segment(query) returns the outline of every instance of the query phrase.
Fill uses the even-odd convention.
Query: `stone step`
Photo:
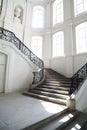
[[[70,97],[68,95],[58,94],[47,92],[35,90],[31,90],[30,92],[42,95],[46,96],[51,97],[62,99],[66,100]]]
[[[79,116],[79,113],[74,111],[72,113],[71,111],[66,114],[68,115],[65,115],[59,119],[55,119],[55,120],[44,126],[37,130],[56,130],[59,126],[59,130],[65,130],[65,128],[61,129],[60,128],[65,125],[68,124]]]
[[[70,125],[70,123],[77,119],[78,117],[79,119],[80,113],[81,112],[75,111],[73,114],[71,113],[70,114],[72,114],[72,115],[71,115],[69,121],[68,118],[64,121],[65,122],[54,130],[65,130],[65,127],[69,125]],[[68,116],[69,116],[69,115],[68,114]]]
[[[87,120],[87,114],[85,113],[80,112],[79,117],[74,120],[65,127],[64,126],[64,130],[71,130],[75,129],[78,130],[78,129],[83,130],[87,130],[87,127],[83,129],[82,128],[86,122]],[[58,128],[58,130],[59,130],[59,129]]]
[[[46,85],[40,84],[42,85],[36,86],[38,87],[51,89],[58,90],[56,89],[60,90],[69,91],[70,89],[70,87],[64,87],[60,86],[62,87],[56,86]]]
[[[58,104],[65,105],[66,106],[67,101],[63,99],[60,99],[46,96],[42,95],[39,94],[39,95],[31,92],[30,90],[30,92],[26,92],[25,95],[30,96],[36,98],[40,99],[38,100],[43,100],[47,101]]]
[[[67,109],[59,113],[49,117],[48,118],[34,124],[24,129],[25,130],[72,130],[70,129],[64,129],[69,125],[75,120],[79,118],[80,114],[81,113],[76,110],[69,110]]]
[[[67,95],[69,94],[69,91],[59,90],[52,89],[44,88],[36,87],[35,90],[48,92],[52,93],[50,92],[54,93]]]
[[[72,82],[70,81],[64,80],[66,81],[62,80],[61,81],[57,80],[59,81],[54,80],[56,81],[50,80],[46,80],[43,82],[47,83],[58,84],[70,84],[71,86]],[[80,83],[80,81],[76,82],[74,80],[74,84]]]
[[[51,81],[47,80],[46,79],[45,83],[52,83],[59,84],[63,83],[67,84],[71,84],[71,81],[66,81],[68,80],[64,81],[64,80],[59,81],[55,81],[49,80]]]
[[[55,76],[55,73],[52,77],[52,75],[47,76],[46,74],[46,79],[52,79],[61,80],[59,81],[64,80],[67,81],[65,80],[71,81],[67,78],[63,77]]]
[[[52,76],[52,79],[50,75],[49,80],[50,80],[57,81],[63,81],[61,80],[67,81],[71,81],[71,79],[67,78],[53,78]],[[46,80],[48,80],[47,78],[49,77],[46,76]]]
[[[68,82],[69,83],[59,82],[61,83],[53,82],[44,82],[41,84],[47,85],[60,86],[72,87],[71,86],[72,84]],[[77,84],[77,82],[72,85],[75,87],[76,87],[78,83],[80,83],[79,81]]]
[[[70,82],[69,84],[61,83],[52,83],[48,82],[50,83],[44,82],[43,85],[47,85],[56,86],[63,86],[70,87],[71,86]]]
[[[56,119],[59,119],[65,116],[69,113],[69,109],[67,108],[65,109],[64,110],[53,115],[49,117],[38,122],[23,129],[24,130],[37,130],[43,126],[46,125]]]

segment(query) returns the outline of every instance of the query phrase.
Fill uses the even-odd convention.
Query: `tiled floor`
[[[23,95],[19,93],[14,93],[10,94],[0,94],[0,130],[20,130],[32,124],[53,114],[61,111],[67,107],[59,105],[58,105],[43,101],[29,97]]]

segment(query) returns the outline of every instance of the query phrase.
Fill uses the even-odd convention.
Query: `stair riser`
[[[32,97],[35,98],[36,98],[40,100],[42,100],[54,103],[64,105],[66,106],[66,101],[64,101],[54,100],[47,97],[40,97],[40,95],[35,95],[32,93],[25,94],[27,93],[24,94]]]
[[[34,91],[30,91],[33,93],[42,95],[50,97],[62,99],[67,100],[68,96],[66,97],[63,95],[64,96],[60,95],[62,96],[55,95],[52,93],[53,94],[49,93],[41,92],[33,90]]]
[[[34,89],[40,91],[51,92],[49,93],[53,92],[51,93],[63,94],[68,95],[69,92],[63,91],[58,91],[50,89],[51,90],[47,89],[40,88],[36,88]]]
[[[42,88],[51,89],[57,90],[68,91],[71,89],[69,88],[60,87],[50,86],[41,85],[39,86],[38,87],[38,88]]]

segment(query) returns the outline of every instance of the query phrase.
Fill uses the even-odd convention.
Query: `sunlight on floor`
[[[81,128],[82,127],[78,124],[77,124],[70,130],[80,130]]]
[[[69,120],[69,119],[73,117],[73,115],[71,113],[69,114],[60,120],[60,122],[65,122]]]
[[[41,101],[41,103],[44,107],[47,112],[52,113],[56,113],[61,111],[65,109],[67,107],[60,105],[59,105],[47,102]]]
[[[75,126],[77,129],[81,129],[81,126],[78,124],[77,124]]]
[[[71,130],[78,130],[76,128],[72,128]]]

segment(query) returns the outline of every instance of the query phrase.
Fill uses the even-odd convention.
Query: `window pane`
[[[53,57],[59,56],[63,56],[64,54],[64,36],[63,32],[57,32],[57,33],[53,35]]]
[[[87,11],[87,0],[74,0],[74,8],[75,16],[77,16],[77,15],[86,11]]]
[[[32,39],[31,44],[31,48],[32,52],[40,58],[42,58],[42,44],[43,40],[42,37],[38,36],[33,36]]]
[[[53,25],[55,25],[55,24],[63,22],[63,0],[56,0],[53,5]]]
[[[44,24],[44,8],[40,6],[37,6],[33,8],[33,19],[32,26],[35,28],[43,28]]]
[[[76,49],[77,53],[80,53],[87,52],[87,22],[86,22],[84,23],[83,23],[77,26],[76,29]]]

